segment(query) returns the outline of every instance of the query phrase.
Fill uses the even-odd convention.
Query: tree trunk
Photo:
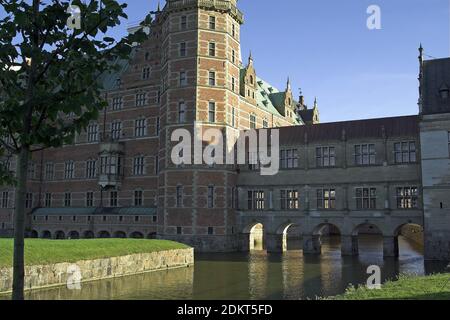
[[[18,156],[17,163],[17,184],[15,192],[14,226],[14,247],[13,270],[13,289],[12,300],[24,300],[24,278],[25,274],[24,253],[25,220],[25,202],[27,187],[27,174],[29,155],[29,151],[27,147],[22,147]]]

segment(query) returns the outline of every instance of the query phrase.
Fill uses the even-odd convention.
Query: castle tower
[[[425,258],[429,260],[450,260],[450,203],[448,195],[450,194],[450,98],[449,94],[450,78],[450,58],[424,61],[422,45],[419,50],[420,70],[420,94],[419,105],[421,118],[420,129],[424,211],[424,218]]]

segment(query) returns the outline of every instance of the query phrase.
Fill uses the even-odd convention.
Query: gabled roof
[[[442,99],[440,95],[440,89],[445,86],[450,87],[450,58],[427,60],[423,62],[422,98],[422,108],[423,114],[431,114],[445,112],[450,112],[450,99]]]

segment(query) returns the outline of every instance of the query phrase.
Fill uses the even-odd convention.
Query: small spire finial
[[[419,58],[420,62],[423,62],[424,50],[423,45],[422,47],[422,43],[420,43],[420,46],[418,50],[419,50]]]
[[[290,90],[291,89],[291,85],[290,78],[288,75],[287,82],[287,89]]]
[[[161,11],[160,6],[160,1],[158,1],[158,5],[157,10],[159,13]]]
[[[318,104],[317,99],[317,97],[315,97],[314,104],[314,108],[317,108]]]

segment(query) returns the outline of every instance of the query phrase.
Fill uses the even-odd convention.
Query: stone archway
[[[50,231],[46,230],[44,231],[42,231],[41,236],[41,238],[46,239],[52,239],[52,235]]]
[[[86,239],[91,239],[95,238],[95,236],[93,232],[89,230],[87,232],[86,230],[83,234],[83,238]]]
[[[29,237],[33,239],[39,238],[39,236],[38,231],[34,230],[33,229],[30,233]]]
[[[157,239],[157,234],[156,232],[152,232],[147,235],[147,239]]]
[[[140,232],[136,231],[130,234],[130,238],[135,239],[144,239],[144,235]]]
[[[80,239],[80,235],[78,231],[70,231],[68,235],[68,239],[70,239],[75,240]]]
[[[123,231],[116,231],[113,236],[113,238],[124,239],[122,238],[127,238],[127,236],[125,232]]]
[[[107,231],[100,231],[98,234],[98,238],[102,239],[111,238],[111,236],[109,232]]]
[[[240,249],[245,252],[259,250],[264,250],[264,227],[262,223],[256,222],[247,226],[242,232],[240,236]]]
[[[327,222],[323,222],[315,226],[312,230],[311,235],[304,235],[303,240],[303,250],[304,254],[322,254],[322,245],[325,244],[330,248],[335,247],[340,247],[342,252],[342,238],[343,238],[341,230],[339,226],[333,223]]]
[[[398,254],[399,256],[403,249],[405,251],[407,250],[412,252],[414,251],[418,253],[418,255],[423,255],[424,245],[424,229],[422,225],[410,222],[399,225],[393,232],[394,240],[399,242],[394,246],[398,248]],[[398,239],[401,238],[401,241]]]
[[[297,242],[297,248],[300,249],[300,244],[301,235],[300,226],[292,222],[288,222],[283,224],[278,228],[274,234],[266,234],[266,247],[268,252],[285,252],[295,248],[295,242]]]
[[[61,231],[56,231],[54,237],[57,240],[62,240],[66,239],[65,233],[64,232],[60,230]]]
[[[358,225],[354,228],[351,235],[354,240],[354,244],[355,248],[353,249],[357,254],[366,253],[372,253],[383,252],[384,256],[395,256],[396,250],[398,253],[398,247],[397,249],[393,247],[393,244],[390,244],[388,239],[383,235],[382,228],[375,224],[370,222],[366,222]]]

